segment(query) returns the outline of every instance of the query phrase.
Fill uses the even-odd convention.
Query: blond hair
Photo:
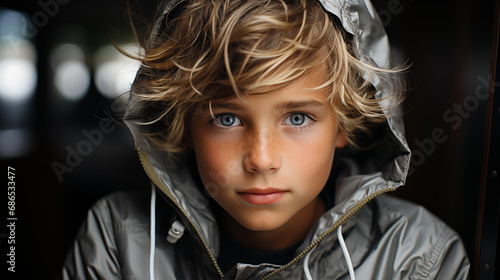
[[[212,100],[232,96],[240,96],[283,87],[310,72],[315,66],[323,65],[325,69],[325,82],[316,90],[328,90],[328,99],[337,115],[340,130],[352,146],[357,147],[356,136],[361,133],[369,133],[371,124],[385,121],[384,109],[374,97],[376,91],[365,77],[376,75],[396,93],[398,88],[393,86],[395,70],[384,70],[362,62],[353,55],[354,51],[349,43],[350,39],[339,24],[323,10],[318,1],[298,0],[291,1],[277,0],[186,0],[178,3],[164,18],[147,43],[144,55],[139,58],[142,66],[131,90],[132,97],[129,102],[125,119],[140,125],[150,141],[173,155],[186,149],[185,132],[198,111]],[[399,94],[393,94],[391,98],[398,99]]]

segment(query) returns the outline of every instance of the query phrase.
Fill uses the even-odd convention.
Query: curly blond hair
[[[325,81],[318,89],[329,92],[328,99],[338,118],[339,128],[350,145],[356,147],[356,135],[370,131],[370,124],[383,122],[386,117],[379,101],[374,98],[375,89],[364,76],[376,75],[396,92],[398,87],[394,87],[394,74],[398,70],[384,70],[362,62],[356,58],[348,36],[334,17],[329,15],[317,1],[299,0],[185,0],[176,4],[156,27],[144,48],[144,55],[138,58],[142,62],[142,66],[133,85],[125,119],[141,126],[150,141],[173,155],[186,149],[185,133],[190,123],[196,116],[196,112],[215,99],[257,93],[286,86],[298,78],[308,74],[315,66],[323,65],[325,69]],[[393,94],[391,98],[399,99],[398,94]]]

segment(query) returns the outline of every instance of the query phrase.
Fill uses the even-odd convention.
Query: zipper
[[[217,262],[215,257],[210,250],[206,242],[202,236],[200,231],[189,216],[182,207],[175,199],[171,193],[165,185],[154,171],[145,153],[139,149],[137,149],[139,156],[140,161],[147,175],[154,185],[164,193],[178,208],[186,218],[194,229],[202,243],[212,262],[221,280],[224,276]]]
[[[360,210],[365,205],[376,197],[384,193],[390,192],[395,190],[398,188],[396,187],[380,190],[368,196],[359,202],[345,213],[328,229],[324,232],[303,251],[301,253],[288,263],[280,268],[270,272],[261,279],[266,280],[288,268],[299,261],[302,258],[325,238],[337,229],[338,227],[346,222]]]

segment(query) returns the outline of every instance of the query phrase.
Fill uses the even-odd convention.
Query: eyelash
[[[289,118],[293,115],[296,114],[303,115],[306,119],[304,120],[304,124],[298,126],[294,125],[288,125],[286,126],[290,126],[294,129],[301,131],[308,128],[316,122],[316,120],[308,114],[304,112],[291,112],[286,116],[285,120]],[[308,119],[310,120],[307,120]]]
[[[233,113],[217,113],[219,114],[214,114],[210,121],[210,123],[216,127],[216,128],[226,130],[226,129],[230,129],[234,127],[239,126],[243,124],[243,122],[240,117]],[[303,112],[291,112],[284,118],[286,119],[282,122],[284,125],[285,120],[286,120],[292,116],[292,115],[297,114],[303,115],[306,119],[304,122],[305,124],[300,125],[286,124],[285,125],[292,127],[294,129],[301,131],[309,127],[314,124],[316,120],[308,114]],[[228,115],[231,116],[238,120],[239,124],[237,125],[225,126],[221,124],[221,117],[226,116]]]
[[[239,120],[240,124],[243,123],[239,117],[235,114],[231,113],[217,113],[219,114],[214,114],[212,118],[211,119],[210,123],[219,129],[230,129],[236,126],[232,125],[233,126],[225,126],[220,123],[221,121],[221,117],[228,115],[233,117],[238,120]]]

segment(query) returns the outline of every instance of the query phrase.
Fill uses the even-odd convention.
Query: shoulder
[[[127,240],[140,240],[142,246],[147,247],[147,229],[149,221],[147,208],[149,202],[147,190],[138,192],[116,192],[99,199],[89,210],[86,219],[83,223],[67,256],[63,270],[63,279],[91,279],[97,274],[106,279],[122,279],[123,273],[127,272],[128,266],[121,266],[126,259],[127,248],[133,246],[136,242],[128,244]],[[139,263],[143,260],[135,258],[135,264]],[[136,238],[131,238],[131,233]],[[134,249],[135,254],[139,252]]]
[[[374,211],[374,218],[378,226],[382,232],[390,232],[399,237],[402,245],[406,244],[406,239],[411,246],[428,245],[430,249],[436,249],[443,248],[447,242],[454,240],[461,242],[458,234],[450,227],[439,218],[424,207],[415,203],[389,195],[381,195],[375,199],[372,208]]]
[[[415,279],[447,279],[466,279],[469,268],[469,261],[464,247],[460,237],[455,231],[440,219],[422,206],[390,195],[381,195],[375,199],[372,205],[374,222],[377,226],[380,235],[379,246],[387,248],[387,252],[395,256],[395,266],[399,266],[399,270],[410,275]],[[442,275],[443,271],[452,274]]]
[[[137,215],[145,214],[149,211],[150,197],[150,192],[141,190],[142,191],[120,191],[109,194],[101,198],[93,205],[89,211],[100,215],[109,216],[113,216],[122,220],[126,220]]]
[[[88,211],[87,216],[81,227],[79,232],[76,238],[102,238],[107,237],[110,243],[115,243],[123,236],[133,232],[130,230],[145,230],[149,228],[149,210],[150,200],[148,191],[119,191],[107,195],[97,200],[94,204]]]
[[[451,238],[459,238],[458,234],[442,220],[423,206],[407,200],[386,194],[378,197],[374,200],[378,224],[387,226],[404,225],[404,231],[401,233],[409,233],[424,232],[422,237],[426,236],[433,235]]]
[[[418,225],[421,218],[425,218],[428,222],[437,223],[442,223],[442,221],[423,206],[410,201],[387,194],[383,194],[374,199],[375,206],[377,210],[381,216],[386,217],[390,219],[403,219],[413,224]]]

